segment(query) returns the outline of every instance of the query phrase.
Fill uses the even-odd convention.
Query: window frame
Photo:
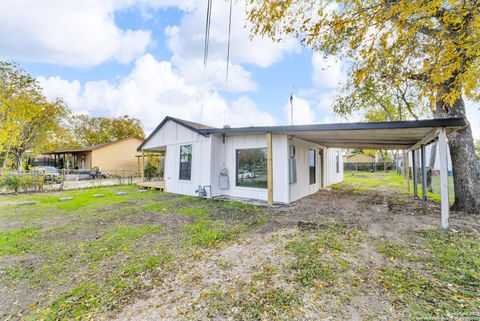
[[[317,164],[316,157],[316,149],[314,148],[309,148],[307,151],[307,159],[309,178],[309,185],[315,185],[317,181],[316,178],[316,168]],[[313,165],[312,167],[310,163],[311,159],[310,158],[313,154]],[[312,168],[313,170],[313,176],[312,175]],[[313,178],[313,182],[312,183],[312,178]]]
[[[183,144],[185,145],[180,145],[179,152],[179,176],[178,176],[180,181],[191,181],[192,174],[193,152],[193,144]],[[188,179],[186,178],[182,178],[182,150],[183,147],[187,147],[190,146],[190,163]],[[189,163],[187,162],[183,162],[184,163]]]
[[[239,185],[239,178],[238,180],[239,174],[239,152],[243,151],[252,150],[267,150],[267,147],[253,147],[251,148],[241,148],[235,149],[235,187],[240,188],[249,188],[265,190],[268,189],[268,183],[266,180],[266,185],[265,187],[255,186],[251,186]]]

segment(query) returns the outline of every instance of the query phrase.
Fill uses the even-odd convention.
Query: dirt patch
[[[286,245],[300,231],[311,231],[333,225],[361,230],[369,238],[378,241],[359,244],[358,255],[340,258],[357,267],[362,266],[363,276],[356,275],[356,282],[360,289],[345,303],[340,302],[338,297],[307,290],[302,296],[302,318],[306,320],[330,319],[333,315],[345,320],[388,320],[402,318],[402,311],[396,310],[385,293],[384,288],[374,281],[369,284],[365,279],[377,280],[376,271],[384,269],[388,263],[388,257],[378,251],[378,247],[383,241],[414,244],[419,235],[414,232],[439,228],[440,224],[440,209],[437,203],[433,202],[428,209],[424,209],[419,201],[407,196],[400,196],[388,191],[376,193],[358,193],[342,190],[324,190],[289,205],[267,209],[271,220],[253,233],[245,235],[239,240],[225,248],[202,251],[203,260],[195,260],[193,256],[180,263],[177,272],[165,279],[162,285],[151,291],[148,298],[137,302],[125,308],[116,320],[225,320],[236,319],[237,307],[233,306],[228,307],[230,314],[221,316],[209,312],[211,305],[219,304],[210,300],[211,293],[228,296],[237,293],[259,273],[268,267],[281,268],[289,265],[291,259],[285,251]],[[451,224],[454,229],[478,233],[480,224],[477,216],[465,216],[452,212]],[[268,287],[287,289],[293,287],[287,278],[278,278],[274,272]]]
[[[260,271],[260,265],[278,266],[286,259],[277,252],[284,248],[290,234],[295,231],[288,229],[283,229],[269,234],[252,234],[227,247],[217,250],[210,250],[203,252],[204,259],[196,260],[191,258],[184,261],[177,270],[178,272],[164,280],[163,284],[151,292],[148,299],[138,301],[124,310],[116,320],[181,320],[185,319],[196,320],[204,320],[211,319],[207,314],[207,301],[205,297],[212,292],[220,292],[227,293],[235,289],[238,283],[248,283],[254,274]]]

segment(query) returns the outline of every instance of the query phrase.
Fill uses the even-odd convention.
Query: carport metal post
[[[272,135],[271,131],[266,133],[267,145],[267,179],[268,199],[268,203],[269,205],[273,205],[273,166],[272,139]]]
[[[421,144],[421,166],[422,186],[422,201],[424,208],[428,207],[427,188],[427,179],[426,166],[425,149],[425,145]]]
[[[405,179],[407,186],[407,191],[410,192],[409,176],[410,172],[409,163],[409,155],[408,151],[404,151],[404,173]]]
[[[440,177],[441,199],[441,224],[443,229],[449,229],[449,210],[448,187],[448,179],[447,156],[447,148],[446,131],[445,127],[441,127],[439,131],[438,138],[439,151],[440,171]]]
[[[417,164],[416,153],[414,149],[412,152],[412,173],[413,189],[414,197],[417,198],[418,198],[418,194],[417,177]]]

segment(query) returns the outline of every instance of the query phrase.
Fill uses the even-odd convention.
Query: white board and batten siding
[[[244,134],[240,135],[226,136],[223,144],[223,135],[216,135],[212,136],[212,167],[211,174],[212,196],[225,195],[252,199],[267,200],[268,197],[266,188],[254,188],[250,187],[236,186],[236,151],[242,149],[267,148],[266,134],[255,135],[253,134],[247,135]],[[274,134],[272,136],[273,170],[274,175],[273,182],[273,194],[274,202],[288,203],[288,152],[287,139],[286,135],[278,135]],[[220,172],[223,166],[227,168],[229,180],[229,189],[221,190],[219,187],[219,178]]]
[[[295,151],[297,178],[297,183],[290,184],[290,196],[289,201],[291,202],[302,198],[317,192],[320,188],[344,181],[343,180],[343,169],[342,150],[335,148],[326,148],[317,144],[295,138],[289,139],[289,145],[295,146]],[[309,153],[310,148],[315,151],[315,183],[310,184]],[[336,159],[337,151],[339,156],[339,173],[336,172]],[[320,150],[323,150],[323,160],[320,159]],[[287,176],[288,174],[288,167],[287,169]]]
[[[210,172],[211,142],[210,137],[205,137],[173,121],[168,121],[159,129],[143,147],[144,150],[161,148],[166,151],[165,156],[165,165],[164,174],[165,188],[168,192],[194,196],[198,185],[210,185]],[[180,146],[192,144],[192,155],[191,180],[179,180],[180,168]]]

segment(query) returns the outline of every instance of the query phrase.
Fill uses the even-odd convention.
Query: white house
[[[301,125],[233,128],[215,128],[167,116],[162,122],[138,148],[144,155],[145,151],[161,151],[165,153],[164,182],[159,182],[167,191],[180,194],[213,197],[222,195],[267,200],[270,205],[275,202],[289,203],[316,192],[320,189],[343,180],[343,167],[341,154],[342,148],[353,148],[395,150],[403,150],[410,154],[417,150],[425,151],[425,147],[437,140],[439,153],[441,200],[441,226],[446,229],[449,225],[447,150],[447,134],[463,129],[468,124],[464,118],[449,118],[406,121]],[[422,163],[421,170],[422,175],[426,174],[425,167]],[[426,195],[426,185],[422,184],[423,195]],[[423,200],[424,206],[429,206],[425,196]],[[413,195],[418,196],[416,188]]]
[[[274,203],[289,203],[316,192],[321,188],[343,181],[343,171],[342,148],[331,148],[291,135],[287,132],[270,131],[278,127],[213,128],[200,124],[167,116],[152,133],[139,147],[138,151],[165,151],[164,183],[165,191],[192,196],[198,195],[199,186],[204,188],[207,197],[228,196],[263,200],[268,201],[268,137],[267,132],[271,133],[272,173],[271,189]]]

